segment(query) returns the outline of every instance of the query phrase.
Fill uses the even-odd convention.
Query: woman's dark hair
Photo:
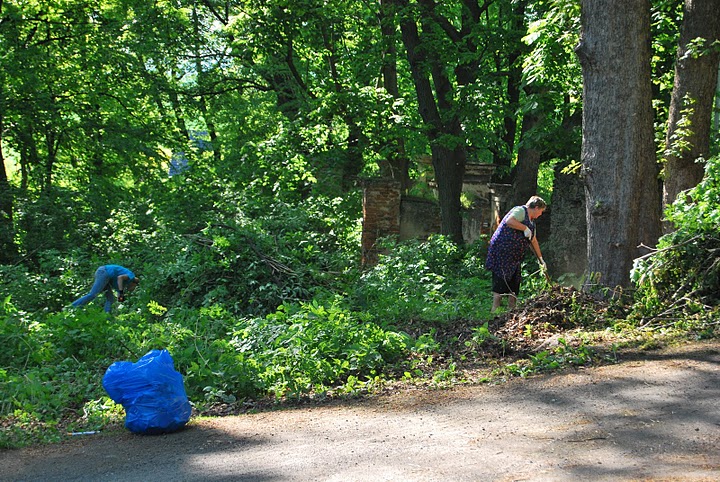
[[[530,208],[545,208],[548,206],[547,205],[543,199],[538,196],[533,196],[527,201],[526,206]]]

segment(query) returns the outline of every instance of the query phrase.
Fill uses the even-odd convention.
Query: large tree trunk
[[[541,151],[533,141],[532,131],[542,123],[542,111],[539,109],[535,109],[525,114],[522,121],[522,131],[520,145],[518,149],[518,158],[512,178],[513,190],[511,206],[513,206],[525,204],[530,197],[537,194],[538,180],[538,172],[541,159]],[[535,93],[536,89],[526,88],[528,94]]]
[[[630,283],[629,273],[636,257],[642,253],[638,245],[655,245],[660,232],[661,197],[657,180],[658,173],[653,136],[653,121],[650,60],[650,0],[585,0],[582,5],[582,32],[577,51],[583,69],[583,129],[582,158],[587,206],[589,279],[586,289],[596,288],[595,283],[608,288],[628,287]]]
[[[717,50],[712,48],[698,56],[688,53],[692,42],[699,38],[705,39],[704,50],[713,42],[720,38],[720,0],[685,0],[683,19],[680,35],[666,141],[663,205],[671,204],[680,192],[693,187],[701,181],[704,173],[704,164],[695,162],[699,158],[706,158],[710,150],[710,137],[713,107],[718,76],[718,64],[720,57]]]
[[[459,244],[463,244],[461,208],[461,196],[466,160],[466,154],[463,148],[450,149],[435,142],[432,147],[432,156],[438,190],[441,220],[441,233],[448,236],[455,242]]]

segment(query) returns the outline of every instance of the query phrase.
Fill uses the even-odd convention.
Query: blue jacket
[[[130,270],[122,266],[118,265],[114,265],[105,265],[105,267],[107,274],[110,278],[110,284],[115,290],[119,290],[117,276],[126,275],[130,278],[128,281],[132,281],[135,277],[134,273]]]

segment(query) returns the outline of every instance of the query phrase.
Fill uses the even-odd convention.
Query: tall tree
[[[425,135],[429,143],[438,190],[442,233],[462,243],[462,226],[460,197],[465,167],[468,160],[500,163],[505,175],[509,172],[514,147],[519,87],[522,68],[521,55],[525,48],[521,40],[524,34],[524,9],[527,2],[488,1],[438,2],[431,0],[393,0],[398,7],[398,18]]]
[[[438,55],[421,40],[417,22],[409,9],[407,0],[397,0],[404,11],[401,15],[400,26],[414,83],[421,115],[425,125],[432,155],[432,162],[438,187],[441,218],[441,232],[457,242],[462,243],[462,222],[460,214],[460,198],[467,157],[460,118],[454,102],[453,84],[448,76],[447,67]],[[432,2],[427,2],[420,9],[420,21],[424,26],[425,35],[430,36],[431,31],[440,29],[435,20]]]
[[[516,164],[515,169],[510,170],[514,154],[517,135],[518,125],[523,124],[523,119],[519,119],[518,113],[522,91],[522,65],[526,48],[521,39],[526,35],[526,0],[509,3],[500,2],[499,20],[504,20],[508,21],[507,44],[505,51],[496,53],[497,72],[506,72],[507,77],[506,82],[507,103],[504,110],[503,121],[504,130],[501,134],[502,144],[495,151],[495,163],[499,166],[497,180],[501,182],[512,181],[521,173],[521,182],[529,181],[532,185],[533,172],[536,179],[537,173],[537,165],[523,166],[527,158],[531,164],[536,160],[524,156],[518,159],[520,166]],[[524,128],[526,133],[536,124],[536,117],[534,116]],[[535,178],[535,183],[531,190],[535,193],[537,183]],[[524,153],[530,153],[527,145]],[[528,174],[531,179],[525,179]]]
[[[696,161],[700,158],[707,158],[710,152],[712,116],[720,57],[720,0],[685,0],[678,48],[664,157],[665,165],[663,205],[671,204],[679,193],[698,184],[703,177],[704,165]]]
[[[517,153],[518,161],[513,170],[513,187],[510,202],[510,206],[522,205],[533,195],[537,194],[538,180],[538,172],[543,154],[537,138],[533,135],[541,126],[543,122],[545,109],[540,109],[537,105],[526,111],[522,119],[521,140]],[[528,97],[532,98],[535,89],[526,86],[525,90]]]
[[[634,260],[641,252],[639,245],[654,245],[660,233],[660,192],[658,182],[658,166],[655,156],[650,65],[650,0],[586,0],[582,3],[581,22],[581,37],[577,49],[583,73],[583,115],[582,170],[585,180],[588,233],[588,269],[591,275],[586,289],[592,289],[591,282],[597,281],[603,286],[611,288],[629,286],[629,275]]]
[[[3,148],[5,127],[5,114],[10,99],[6,93],[6,87],[8,80],[5,69],[0,69],[0,76],[0,264],[10,263],[17,252],[17,248],[14,242],[14,224],[13,220],[14,198],[9,181]],[[0,3],[0,46],[7,56],[11,56],[6,38],[6,26],[9,21],[4,12],[2,3]]]

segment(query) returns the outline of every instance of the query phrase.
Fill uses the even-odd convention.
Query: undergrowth
[[[360,396],[399,383],[440,389],[460,383],[495,382],[564,368],[616,362],[622,350],[651,349],[674,342],[718,338],[720,264],[718,162],[708,161],[706,179],[668,210],[667,217],[677,229],[661,239],[655,251],[635,263],[633,299],[613,302],[599,301],[575,289],[550,286],[529,257],[525,264],[523,289],[517,310],[491,313],[490,277],[483,267],[485,239],[462,248],[437,235],[424,242],[387,242],[378,265],[360,272],[351,260],[333,251],[333,243],[352,244],[351,235],[330,234],[322,222],[317,232],[299,239],[297,232],[272,233],[269,225],[240,219],[222,225],[210,223],[196,235],[178,238],[154,236],[152,244],[181,254],[170,264],[142,262],[146,255],[137,258],[145,276],[138,293],[106,315],[98,303],[79,310],[64,307],[85,288],[83,272],[99,260],[81,253],[47,252],[36,257],[35,269],[20,265],[1,266],[0,304],[0,449],[61,440],[70,432],[119,429],[124,410],[109,399],[100,384],[105,371],[114,361],[136,360],[152,349],[167,348],[181,374],[196,415],[238,413],[270,405]],[[278,208],[302,228],[312,221],[285,208]],[[243,262],[254,262],[243,272]]]

